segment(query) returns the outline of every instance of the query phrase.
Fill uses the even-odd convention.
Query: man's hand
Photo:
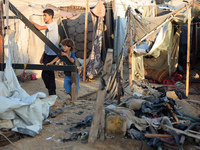
[[[47,63],[46,66],[53,65],[51,63]]]
[[[43,64],[43,55],[40,60],[40,64]]]

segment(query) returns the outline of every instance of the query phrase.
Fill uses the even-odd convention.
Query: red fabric
[[[27,77],[26,72],[25,74],[25,70],[22,75],[21,80],[23,80],[23,78]]]
[[[183,76],[182,75],[175,72],[173,73],[171,73],[170,77],[167,79],[163,80],[163,84],[168,85],[173,85],[177,82],[179,81],[184,82],[182,79],[183,79]]]
[[[32,73],[30,73],[31,75],[31,80],[37,80],[36,76]]]

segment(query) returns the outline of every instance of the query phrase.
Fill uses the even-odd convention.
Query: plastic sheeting
[[[165,37],[163,41],[157,48],[152,50],[152,54],[151,51],[147,54],[143,55],[138,55],[137,53],[135,60],[136,58],[136,70],[140,78],[144,79],[144,67],[147,69],[164,70],[162,69],[169,70],[169,72],[173,72],[177,69],[178,65],[179,50],[180,34],[181,32],[180,27],[177,31],[174,36],[174,28],[173,28],[171,23],[169,23],[168,28],[167,28]],[[154,57],[147,58],[143,56],[147,55],[150,54]],[[159,40],[158,37],[157,40]]]
[[[124,8],[123,3],[122,4],[121,0],[115,0],[114,3],[114,22],[115,26],[114,37],[114,57],[117,57],[115,56],[120,55],[125,38],[126,24],[125,14],[126,8]],[[117,21],[118,23],[118,17],[120,18],[120,22],[119,27],[120,25],[119,31],[117,31],[118,26]],[[117,41],[117,35],[121,35],[119,37],[119,41]],[[118,55],[117,53],[117,46],[119,50],[119,51]]]
[[[13,121],[14,127],[13,131],[19,132],[20,133],[29,135],[33,137],[37,135],[42,129],[42,122],[48,117],[49,113],[49,107],[53,105],[55,103],[57,96],[52,96],[46,97],[46,93],[39,92],[35,94],[30,96],[26,91],[21,88],[19,83],[13,70],[8,61],[7,62],[5,72],[0,71],[0,104],[1,102],[0,109],[0,119],[10,120],[11,118]]]

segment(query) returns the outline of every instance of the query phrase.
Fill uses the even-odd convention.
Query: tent
[[[133,5],[133,3],[137,3],[132,1],[124,3],[121,0],[121,2],[127,9],[127,18],[128,18],[128,13],[130,13],[131,20],[131,28],[130,33],[132,41],[131,44],[131,48],[135,53],[134,57],[136,63],[134,65],[135,70],[134,75],[141,79],[145,79],[145,73],[149,78],[149,74],[152,74],[154,77],[153,71],[158,70],[168,70],[163,74],[167,75],[170,73],[175,71],[178,65],[179,44],[181,31],[179,27],[182,25],[187,23],[187,16],[188,12],[187,9],[188,3],[180,1],[171,1],[167,4],[163,5],[157,5],[154,3],[147,3],[144,5]],[[192,7],[192,18],[197,17],[200,13],[199,7],[194,6],[196,7]],[[126,35],[129,33],[127,25],[127,29]],[[155,17],[155,11],[157,11],[157,15]],[[127,24],[129,23],[128,19],[127,20]],[[140,1],[141,3],[145,1]],[[173,21],[170,20],[173,18]]]

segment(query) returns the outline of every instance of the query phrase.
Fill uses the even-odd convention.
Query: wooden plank
[[[83,80],[85,83],[86,79],[86,61],[87,47],[87,35],[88,21],[88,0],[86,0],[86,4],[85,17],[85,29],[84,44],[84,56],[83,71]]]
[[[90,132],[89,134],[89,138],[88,142],[90,143],[96,141],[99,127],[100,122],[102,113],[103,106],[106,94],[106,88],[102,89],[104,90],[99,90],[98,93],[96,103],[96,109],[91,126]],[[112,63],[113,57],[113,51],[112,49],[108,49],[106,58],[103,70],[103,75],[105,75],[103,79],[104,79],[106,84],[107,84],[111,70]]]
[[[119,76],[118,74],[118,84],[117,97],[117,103],[120,104],[121,90],[120,92],[121,88],[121,81],[120,72],[118,72]]]
[[[153,138],[160,138],[173,137],[173,135],[161,134],[146,134],[143,136]]]
[[[189,133],[185,131],[182,131],[182,130],[171,127],[170,127],[166,125],[160,125],[163,127],[176,131],[178,133],[191,137],[196,139],[200,139],[200,135],[196,135]]]
[[[178,121],[179,123],[179,121],[176,115],[173,110],[173,109],[169,103],[166,103],[167,106],[170,111],[170,112],[177,123]]]
[[[51,65],[47,66],[45,65],[31,64],[27,64],[26,69],[29,70],[29,69],[32,70],[57,70],[64,71],[75,72],[77,71],[77,67],[74,65],[63,66],[61,65]],[[24,64],[12,64],[13,69],[24,69]],[[0,63],[0,69],[4,69],[6,65],[5,63]]]
[[[190,100],[185,100],[190,103],[199,104],[200,106],[200,101]]]
[[[71,72],[71,80],[72,86],[71,84],[72,94],[72,100],[73,102],[77,101],[77,72]]]
[[[78,99],[82,99],[91,95],[97,93],[99,89],[94,91],[93,91],[89,93],[87,93],[76,98]]]
[[[101,117],[101,127],[100,140],[103,141],[105,140],[105,109],[103,109]]]
[[[189,7],[188,10],[188,29],[187,44],[187,60],[186,69],[187,67],[186,74],[186,96],[190,95],[189,94],[189,76],[190,62],[190,33],[191,19],[191,7]]]
[[[134,52],[132,52],[131,60],[132,62],[132,80],[135,80],[135,59]]]
[[[188,132],[200,135],[200,132],[195,131],[191,130],[187,130],[187,132]]]

